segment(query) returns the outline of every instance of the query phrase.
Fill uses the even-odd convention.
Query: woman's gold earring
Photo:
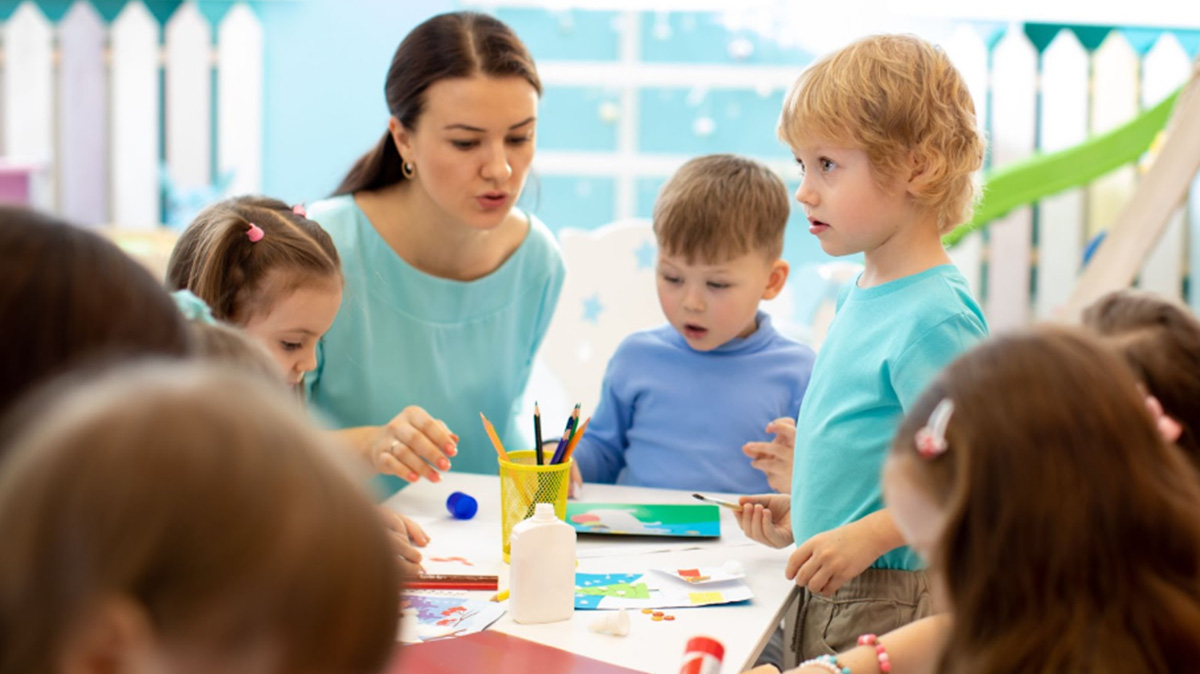
[[[412,163],[408,162],[402,162],[402,172],[405,178],[410,180],[414,177],[415,173],[415,168]]]

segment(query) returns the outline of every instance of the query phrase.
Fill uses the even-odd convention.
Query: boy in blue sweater
[[[913,36],[885,35],[862,39],[818,61],[802,74],[785,99],[778,134],[791,148],[804,176],[796,194],[824,251],[835,256],[863,253],[864,271],[843,293],[812,373],[811,388],[797,418],[791,496],[769,495],[742,498],[741,525],[752,538],[779,548],[797,542],[785,572],[803,589],[792,649],[803,659],[845,650],[863,633],[882,634],[930,612],[929,587],[920,561],[906,546],[882,501],[879,472],[900,419],[943,366],[988,334],[981,309],[942,246],[940,237],[970,217],[975,193],[974,176],[982,164],[985,144],[977,128],[973,103],[964,81],[941,49]]]
[[[778,176],[758,162],[732,155],[711,155],[690,160],[663,186],[654,209],[653,226],[658,243],[657,292],[668,325],[634,334],[624,340],[608,363],[599,403],[573,456],[584,481],[653,487],[740,493],[770,490],[766,474],[753,467],[741,448],[748,440],[765,440],[764,426],[772,419],[796,415],[805,391],[814,358],[813,350],[779,334],[758,302],[778,296],[790,271],[781,257],[789,207],[786,188]]]

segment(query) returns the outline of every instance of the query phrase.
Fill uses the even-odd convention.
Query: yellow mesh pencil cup
[[[510,560],[510,536],[513,526],[532,515],[535,503],[553,503],[557,517],[564,520],[570,479],[570,469],[573,462],[569,460],[553,465],[536,465],[536,454],[534,450],[507,451],[508,459],[499,459],[503,559],[507,564]]]

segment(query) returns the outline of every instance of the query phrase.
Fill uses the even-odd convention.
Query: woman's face
[[[529,82],[518,76],[496,78],[479,75],[466,78],[443,79],[430,86],[425,93],[425,106],[413,129],[404,128],[395,117],[389,121],[389,128],[404,161],[414,167],[413,186],[424,191],[432,202],[445,213],[473,229],[488,230],[499,226],[510,212],[523,189],[534,154],[538,93]]]

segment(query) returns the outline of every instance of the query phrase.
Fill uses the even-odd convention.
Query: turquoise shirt
[[[798,414],[792,490],[792,526],[797,545],[817,534],[848,524],[883,508],[880,474],[883,462],[903,414],[947,364],[987,335],[987,323],[964,278],[953,265],[943,265],[872,288],[849,287],[839,298],[837,312],[816,358],[810,384]],[[922,563],[908,547],[901,547],[876,560],[873,568],[917,570]]]
[[[532,216],[528,235],[509,259],[489,275],[468,283],[436,277],[415,269],[394,252],[380,236],[350,195],[343,195],[313,204],[307,214],[328,231],[338,249],[345,278],[344,299],[332,327],[318,345],[316,369],[305,377],[308,402],[339,428],[385,424],[408,405],[418,405],[443,422],[460,437],[457,456],[451,459],[453,470],[495,474],[498,457],[481,424],[480,411],[487,415],[507,448],[530,448],[532,410],[519,410],[537,351],[546,332],[561,290],[565,269],[558,243],[544,224]],[[406,483],[389,475],[381,486],[390,494]]]

